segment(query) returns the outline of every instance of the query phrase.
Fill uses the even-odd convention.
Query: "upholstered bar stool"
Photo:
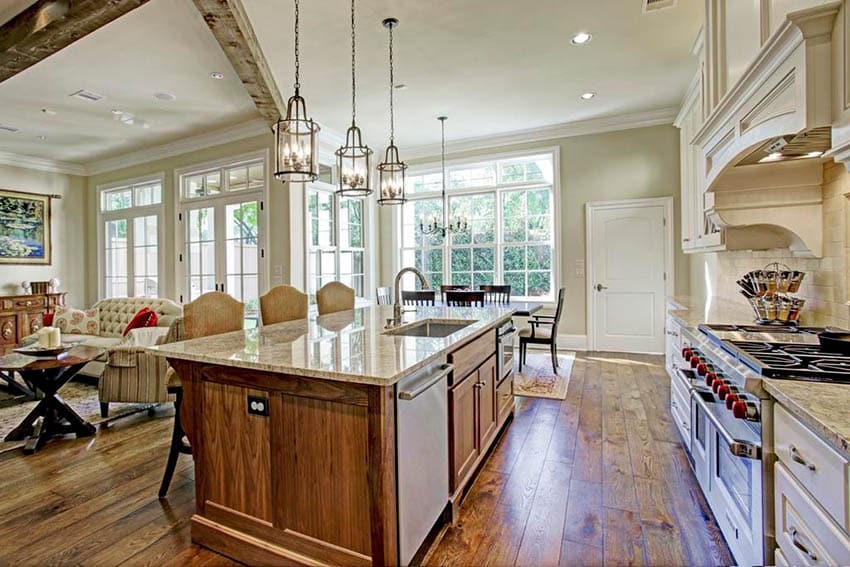
[[[265,325],[307,318],[308,314],[308,296],[292,286],[282,285],[273,288],[267,293],[260,297],[260,305],[263,325]]]
[[[244,325],[244,304],[222,292],[209,292],[202,295],[192,302],[185,305],[182,326],[182,335],[177,340],[186,340],[242,330]],[[184,439],[185,434],[181,424],[180,413],[183,391],[179,375],[170,366],[166,375],[168,392],[175,395],[175,416],[170,448],[166,466],[159,493],[159,498],[165,498],[176,467],[177,459],[180,454],[192,454],[191,447]]]
[[[355,290],[339,282],[330,282],[325,285],[317,292],[316,297],[319,315],[327,314],[354,309],[355,301]]]

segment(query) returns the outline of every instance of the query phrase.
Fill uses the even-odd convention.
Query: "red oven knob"
[[[734,403],[738,401],[739,399],[738,395],[735,393],[730,393],[726,396],[725,401],[725,403],[728,410],[732,409]]]
[[[700,376],[705,376],[708,372],[708,368],[706,364],[704,363],[699,363],[697,366],[697,374]]]
[[[718,396],[721,401],[726,399],[726,398],[730,393],[728,385],[724,384],[718,388],[717,393]]]
[[[693,355],[694,354],[692,349],[685,347],[687,348],[683,348],[682,352],[682,356],[685,361],[690,361]]]
[[[708,372],[705,377],[705,380],[706,386],[710,387],[712,385],[714,381],[718,379],[718,376],[713,372]]]
[[[691,359],[690,361],[691,367],[692,369],[696,369],[702,361],[701,360],[699,356],[694,355]]]
[[[747,415],[747,409],[746,402],[739,400],[732,403],[732,411],[735,418],[741,419],[745,419]]]
[[[724,385],[724,382],[720,379],[715,379],[712,383],[711,387],[712,391],[716,394],[718,393],[720,387]]]

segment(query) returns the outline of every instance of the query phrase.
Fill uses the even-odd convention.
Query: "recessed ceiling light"
[[[48,138],[44,135],[38,135],[37,138],[38,140],[43,141],[47,139]]]
[[[806,154],[806,157],[812,158],[817,157],[819,157],[823,155],[823,152],[821,151],[814,151]]]
[[[407,89],[407,85],[404,83],[397,83],[399,84],[395,84],[394,87],[397,90],[403,90]]]
[[[168,102],[176,100],[176,96],[170,93],[164,92],[158,92],[160,93],[155,93],[154,97],[158,100]]]
[[[118,109],[112,109],[111,112],[114,115],[118,116],[123,114],[123,111],[122,111]]]
[[[55,111],[51,110],[47,108],[42,108],[41,111],[43,114],[50,115],[55,115],[58,113]]]
[[[595,97],[596,93],[591,91],[583,93],[579,97],[583,100],[589,100]]]
[[[582,31],[577,33],[572,37],[571,42],[572,44],[577,46],[584,45],[590,42],[593,37],[591,33]]]
[[[777,159],[781,157],[782,157],[783,154],[782,153],[777,151],[778,152],[773,152],[768,155],[769,158],[773,159]]]
[[[224,74],[220,72],[213,72],[209,74],[210,78],[216,80],[220,80],[224,78]]]

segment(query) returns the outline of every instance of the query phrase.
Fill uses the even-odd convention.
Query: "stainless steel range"
[[[743,325],[700,325],[699,332],[683,331],[681,352],[674,355],[671,407],[693,466],[695,474],[737,562],[744,565],[772,564],[775,545],[773,498],[773,466],[775,459],[773,447],[772,400],[763,389],[762,378],[850,382],[850,356],[825,352],[820,349],[817,333],[821,329]],[[682,406],[687,398],[689,414]]]

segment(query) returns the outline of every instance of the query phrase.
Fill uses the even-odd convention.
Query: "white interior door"
[[[588,256],[590,267],[588,274],[588,326],[591,349],[605,351],[661,353],[664,349],[665,303],[670,265],[671,234],[666,220],[670,214],[672,202],[668,199],[650,199],[617,203],[588,204]]]

